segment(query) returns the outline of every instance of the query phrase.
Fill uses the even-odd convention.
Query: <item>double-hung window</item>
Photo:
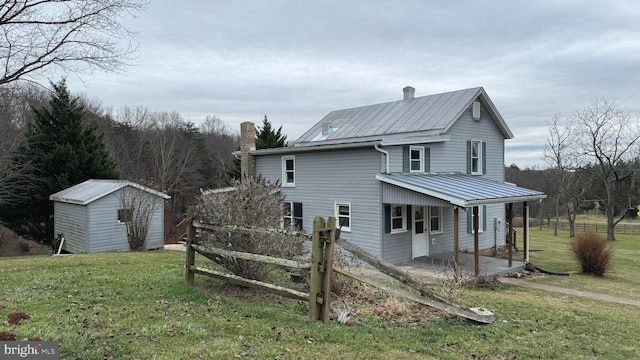
[[[282,186],[287,187],[291,187],[295,186],[295,156],[282,156]]]
[[[479,221],[478,225],[479,233],[483,233],[486,228],[486,205],[478,206],[478,219]],[[469,207],[471,208],[467,208],[467,233],[473,234],[474,232],[475,224],[473,214],[473,207]]]
[[[335,215],[337,219],[338,224],[336,225],[343,231],[347,231],[347,232],[351,231],[351,204],[348,202],[341,203],[335,203]]]
[[[407,227],[406,205],[391,205],[391,233],[406,231]]]
[[[410,172],[412,173],[417,172],[421,173],[425,171],[424,166],[424,147],[415,146],[411,146],[409,151],[410,157]]]
[[[429,230],[430,234],[443,233],[442,216],[442,207],[429,206]]]
[[[302,203],[296,202],[284,201],[283,204],[284,211],[283,218],[283,229],[293,229],[299,231],[303,230],[303,216]]]
[[[469,158],[470,164],[471,175],[480,175],[483,173],[482,164],[482,156],[483,156],[482,152],[483,148],[482,145],[482,141],[472,140],[471,143],[470,160]]]

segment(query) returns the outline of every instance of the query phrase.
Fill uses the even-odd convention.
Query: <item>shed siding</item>
[[[87,245],[85,241],[86,237],[87,215],[87,207],[85,206],[58,202],[54,202],[54,234],[63,233],[65,240],[63,247],[64,250],[72,253],[83,253],[87,252]]]
[[[88,205],[90,218],[89,219],[89,252],[124,251],[129,250],[126,234],[126,225],[123,223],[118,223],[117,216],[117,211],[119,208],[119,200],[116,192],[95,201]]]
[[[89,220],[89,252],[120,251],[129,251],[129,246],[126,233],[126,224],[118,222],[117,215],[117,211],[120,207],[120,196],[124,190],[120,190],[95,201],[88,205],[90,217]],[[128,191],[136,191],[156,202],[154,212],[149,225],[149,231],[147,237],[147,248],[151,249],[163,247],[163,204],[162,199],[156,196],[131,187],[127,187]]]
[[[351,203],[351,232],[342,231],[341,236],[359,246],[364,247],[374,254],[381,255],[380,237],[381,209],[381,184],[374,176],[380,172],[380,153],[371,147],[344,151],[329,151],[301,153],[295,154],[295,187],[282,187],[282,193],[287,201],[303,202],[303,226],[305,231],[311,231],[314,216],[326,217],[333,216],[335,203]],[[257,173],[270,180],[282,180],[281,155],[263,155],[256,157]]]

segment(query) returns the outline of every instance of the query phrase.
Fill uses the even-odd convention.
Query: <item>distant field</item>
[[[576,219],[575,228],[576,232],[593,232],[605,234],[607,233],[607,218],[603,215],[577,215]],[[640,235],[640,218],[635,217],[633,218],[626,218],[615,227],[615,233],[635,235]],[[558,231],[569,231],[569,226],[566,216],[563,216],[558,219]],[[553,229],[555,226],[556,218],[542,221],[542,227]],[[539,227],[539,222],[536,222],[536,227]]]
[[[11,313],[24,312],[32,318],[13,328],[6,324],[0,325],[0,331],[14,331],[19,338],[37,337],[60,342],[60,359],[222,359],[245,358],[273,359],[636,359],[639,348],[637,337],[640,332],[640,308],[517,287],[505,286],[495,289],[471,289],[463,291],[461,298],[467,306],[480,306],[492,310],[499,321],[483,326],[453,317],[412,318],[412,307],[380,303],[377,313],[356,305],[359,326],[346,326],[333,322],[328,326],[307,320],[307,303],[229,289],[220,282],[196,275],[196,287],[185,286],[183,278],[184,252],[151,251],[143,253],[113,253],[51,257],[24,257],[0,258],[0,324]],[[616,244],[615,270],[602,279],[575,274],[567,278],[545,277],[536,281],[552,283],[566,280],[565,286],[615,293],[639,299],[640,273],[637,239],[622,236]],[[553,236],[551,232],[532,229],[532,248],[543,250],[532,254],[532,259],[541,266],[560,271],[578,270],[566,250],[569,238]]]

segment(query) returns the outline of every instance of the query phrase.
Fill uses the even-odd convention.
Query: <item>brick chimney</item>
[[[410,86],[407,86],[403,88],[404,98],[404,100],[410,100],[414,98],[415,90],[416,89]]]
[[[255,162],[254,157],[250,154],[250,150],[255,150],[256,147],[255,142],[255,124],[252,122],[243,122],[241,125],[240,140],[241,162],[241,173],[242,177],[249,177],[256,178],[256,173]]]

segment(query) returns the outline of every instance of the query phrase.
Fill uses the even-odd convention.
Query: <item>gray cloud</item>
[[[517,137],[507,142],[506,162],[526,166],[540,164],[546,136],[545,120],[555,113],[567,114],[597,98],[607,97],[621,102],[635,112],[640,111],[640,25],[640,6],[630,0],[611,3],[587,1],[401,1],[268,1],[247,0],[240,2],[154,0],[148,10],[132,23],[141,47],[139,63],[122,75],[100,74],[83,77],[83,84],[70,78],[71,89],[99,99],[107,106],[141,105],[154,110],[175,110],[196,124],[207,115],[217,115],[235,129],[245,120],[260,122],[265,113],[294,140],[329,111],[401,99],[401,88],[409,84],[417,89],[416,96],[483,85]]]

